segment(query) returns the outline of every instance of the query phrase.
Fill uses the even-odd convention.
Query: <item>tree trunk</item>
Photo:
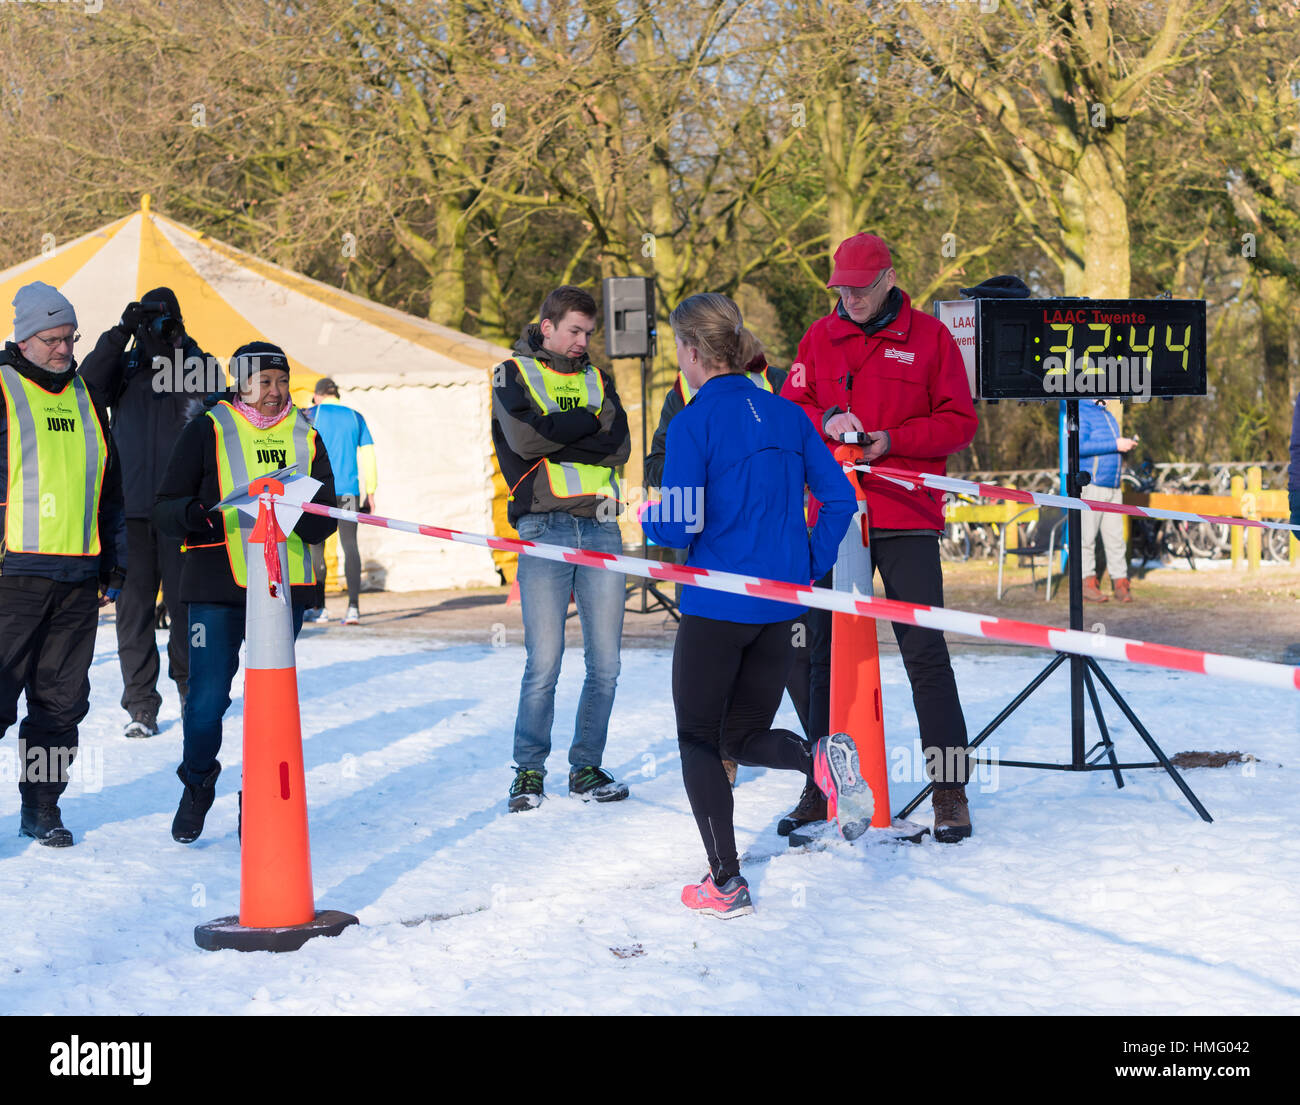
[[[1288,454],[1292,418],[1291,355],[1292,320],[1295,307],[1295,294],[1285,279],[1280,277],[1264,277],[1259,282],[1260,335],[1262,370],[1262,388],[1267,416],[1264,446],[1269,460],[1284,460]]]

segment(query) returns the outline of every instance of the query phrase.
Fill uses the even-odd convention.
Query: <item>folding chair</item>
[[[1060,508],[1052,507],[1030,507],[1017,513],[1000,529],[999,536],[997,597],[1000,602],[1004,592],[1003,577],[1005,558],[1008,554],[1017,555],[1022,565],[1027,558],[1031,572],[1031,587],[1036,585],[1036,561],[1039,556],[1046,556],[1047,572],[1045,601],[1050,601],[1052,590],[1052,564],[1060,529],[1067,519],[1067,512]],[[1038,519],[1031,524],[1023,544],[1016,547],[1006,548],[1007,531],[1018,532],[1017,519],[1038,511]]]

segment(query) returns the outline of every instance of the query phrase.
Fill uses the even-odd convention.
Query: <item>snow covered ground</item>
[[[1202,824],[1163,772],[1133,771],[1119,792],[1108,776],[986,768],[971,791],[976,836],[963,844],[790,851],[774,827],[801,790],[798,777],[742,768],[736,799],[738,836],[757,914],[725,922],[688,914],[677,898],[707,867],[681,785],[672,721],[667,650],[626,649],[605,764],[634,788],[628,802],[590,807],[564,797],[569,730],[581,679],[581,651],[569,650],[557,702],[557,738],[548,781],[560,792],[535,812],[508,816],[505,806],[522,645],[469,646],[308,627],[299,655],[317,907],[353,911],[362,925],[285,955],[201,952],[192,941],[194,925],[238,910],[237,786],[242,698],[230,710],[217,800],[201,840],[187,848],[170,840],[180,736],[174,687],[167,683],[162,735],[146,742],[123,739],[114,630],[101,626],[77,777],[61,804],[77,846],[58,852],[17,836],[16,726],[0,744],[0,891],[0,1013],[122,1014],[445,1013],[809,1013],[829,1007],[862,1013],[1070,1013],[1231,1014],[1300,1013],[1300,869],[1293,837],[1300,798],[1300,696],[1171,672],[1111,665],[1107,670],[1165,750],[1240,750],[1259,762],[1186,774],[1216,823]],[[1060,672],[989,743],[1003,758],[1062,759],[1068,755],[1068,688]],[[973,734],[1039,670],[1047,657],[982,652],[959,655],[955,667]],[[905,677],[896,655],[883,660],[895,810],[914,793],[923,774]],[[1111,707],[1122,760],[1147,760],[1144,748]],[[780,721],[798,728],[787,700]]]

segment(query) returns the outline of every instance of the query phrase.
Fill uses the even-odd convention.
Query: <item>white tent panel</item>
[[[483,381],[479,386],[366,388],[364,377],[335,376],[347,403],[363,413],[375,439],[379,482],[377,497],[381,515],[478,533],[491,534],[491,455],[483,449],[482,430],[490,418],[488,389]],[[495,585],[500,581],[488,549],[363,525],[358,532],[363,564],[383,564],[384,577],[371,576],[388,591]]]
[[[136,299],[142,215],[136,214],[95,255],[89,262],[66,280],[59,290],[72,302],[77,314],[79,330],[83,336],[76,352],[78,360],[82,360],[93,348],[101,333],[117,324],[126,305]]]

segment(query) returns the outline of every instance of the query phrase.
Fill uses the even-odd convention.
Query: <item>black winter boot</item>
[[[34,838],[44,846],[61,848],[74,845],[73,835],[62,824],[60,811],[56,803],[31,807],[22,805],[20,816],[20,835]]]
[[[779,835],[786,836],[805,825],[827,820],[828,807],[825,795],[820,790],[815,782],[810,778],[806,783],[798,803],[792,811],[779,821],[777,831]]]
[[[201,835],[206,815],[215,798],[215,782],[221,771],[221,764],[216,764],[212,770],[195,785],[184,782],[183,767],[178,767],[177,774],[185,786],[172,827],[173,839],[181,843],[191,843]]]

